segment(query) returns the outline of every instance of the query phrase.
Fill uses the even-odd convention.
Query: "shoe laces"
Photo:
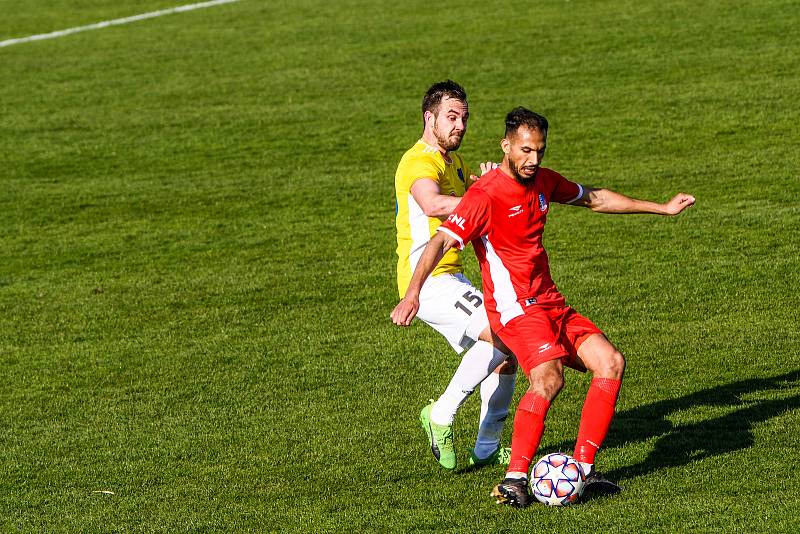
[[[452,427],[448,426],[440,432],[437,437],[441,439],[442,445],[453,444],[453,432]]]
[[[528,490],[529,482],[527,478],[506,478],[502,481],[501,485],[507,488],[512,489],[516,492],[520,491],[528,495]]]

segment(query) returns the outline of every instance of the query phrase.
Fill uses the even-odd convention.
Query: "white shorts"
[[[444,336],[458,354],[470,348],[479,338],[480,334],[489,324],[483,301],[483,295],[462,273],[456,274],[445,274],[429,277],[424,283],[419,296],[420,305],[417,316]]]

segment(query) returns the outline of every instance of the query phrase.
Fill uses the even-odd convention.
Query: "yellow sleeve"
[[[420,156],[409,158],[403,167],[401,172],[404,187],[409,191],[414,182],[421,178],[428,178],[439,184],[440,180],[444,173],[444,166],[439,164],[433,157],[424,154]]]

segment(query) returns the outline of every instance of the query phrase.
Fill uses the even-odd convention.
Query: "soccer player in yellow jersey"
[[[435,457],[444,468],[454,469],[456,465],[452,426],[457,410],[479,384],[481,393],[481,410],[478,435],[469,460],[469,465],[508,464],[509,450],[499,445],[503,427],[514,392],[516,362],[494,346],[481,291],[475,288],[463,273],[460,251],[454,247],[446,253],[422,287],[418,317],[442,334],[457,353],[463,353],[462,360],[445,391],[439,398],[422,409],[420,419]],[[398,166],[395,178],[397,206],[397,279],[399,294],[403,298],[422,251],[438,227],[458,204],[474,177],[457,152],[466,131],[469,114],[466,92],[457,83],[448,80],[431,85],[423,99],[422,108],[424,127],[422,138],[404,154]],[[480,168],[484,173],[492,168],[491,163],[483,163]]]

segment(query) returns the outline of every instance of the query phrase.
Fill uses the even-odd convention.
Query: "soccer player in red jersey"
[[[664,204],[631,198],[613,191],[582,186],[541,165],[546,146],[548,123],[544,117],[525,108],[516,108],[507,115],[505,135],[501,143],[504,157],[500,167],[484,175],[468,192],[428,244],[417,264],[406,294],[390,315],[397,325],[408,325],[417,313],[419,289],[443,254],[454,246],[461,248],[472,241],[481,268],[486,309],[493,332],[516,356],[529,381],[529,387],[516,409],[512,437],[511,458],[505,478],[491,493],[499,502],[522,508],[531,502],[528,473],[545,428],[545,418],[549,407],[563,386],[563,366],[591,372],[593,377],[582,411],[574,454],[587,476],[586,491],[612,493],[620,491],[619,486],[605,479],[594,467],[595,454],[604,441],[614,413],[625,365],[624,357],[592,322],[568,306],[552,280],[542,238],[550,202],[583,206],[602,213],[642,213],[676,215],[695,203],[693,196],[681,192]]]

